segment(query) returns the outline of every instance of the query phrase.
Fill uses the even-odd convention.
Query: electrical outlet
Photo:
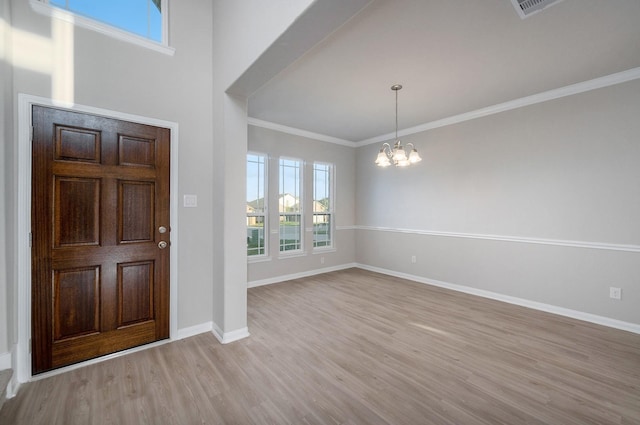
[[[417,260],[415,255],[414,254],[411,258],[411,263],[414,263],[415,264]]]
[[[324,257],[320,257],[320,263],[323,264],[325,263],[325,259]]]
[[[610,298],[618,300],[621,300],[622,290],[621,288],[614,287],[610,287]]]

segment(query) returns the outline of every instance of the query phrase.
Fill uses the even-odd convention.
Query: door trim
[[[32,381],[30,344],[31,334],[31,251],[29,240],[29,234],[31,230],[31,152],[32,106],[36,105],[92,114],[132,122],[161,127],[169,128],[171,133],[170,158],[170,208],[171,244],[172,254],[170,258],[170,338],[166,342],[176,339],[178,332],[177,322],[178,266],[177,256],[178,248],[178,148],[179,128],[178,123],[78,104],[61,106],[53,99],[18,93],[18,162],[17,221],[17,237],[18,288],[18,338],[15,355],[15,367],[17,383]],[[99,358],[98,361],[142,349],[137,348]],[[61,369],[57,373],[89,364],[91,360]],[[161,344],[161,342],[145,345],[143,349]],[[45,377],[51,374],[42,373],[37,378]]]

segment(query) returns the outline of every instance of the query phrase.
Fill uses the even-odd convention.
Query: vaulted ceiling
[[[395,124],[395,100],[391,85],[399,83],[405,87],[399,92],[399,128],[407,128],[619,72],[640,67],[640,0],[564,0],[522,20],[510,0],[374,0],[344,24],[257,90],[249,97],[249,117],[260,120],[353,142],[358,142],[392,132]]]

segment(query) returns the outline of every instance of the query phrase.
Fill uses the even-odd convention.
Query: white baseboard
[[[17,378],[14,373],[10,382],[6,389],[6,399],[10,399],[16,396],[21,385],[17,380]]]
[[[593,314],[570,309],[511,296],[466,286],[454,284],[395,271],[371,266],[363,264],[357,264],[356,267],[367,270],[413,281],[456,291],[496,300],[533,309],[559,315],[605,326],[635,333],[640,335],[640,324],[631,323]]]
[[[237,341],[246,337],[250,336],[249,332],[247,327],[228,332],[224,332],[213,322],[213,327],[211,331],[221,344],[226,344]]]
[[[194,336],[203,333],[212,331],[213,327],[213,322],[209,321],[201,324],[185,328],[178,329],[176,336],[172,339],[179,340]]]
[[[0,371],[13,368],[12,367],[12,356],[11,352],[8,352],[0,354]]]
[[[8,399],[14,397],[17,393],[21,385],[16,372],[18,368],[17,363],[18,358],[17,354],[18,350],[18,345],[14,344],[10,353],[8,353],[10,356],[10,366],[13,370],[13,374],[10,382],[6,389],[6,396]]]
[[[207,332],[211,332],[218,339],[220,343],[225,344],[239,340],[249,336],[248,328],[246,327],[229,332],[223,332],[214,322],[210,321],[204,323],[186,328],[179,329],[177,334],[174,340],[178,340],[183,339]]]
[[[250,288],[272,284],[316,275],[336,271],[357,267],[359,266],[355,263],[348,263],[342,265],[318,269],[297,273],[287,275],[283,275],[271,278],[259,280],[251,281],[248,282],[248,287]]]

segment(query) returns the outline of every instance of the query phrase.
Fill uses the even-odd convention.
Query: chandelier
[[[391,90],[395,91],[395,142],[392,149],[390,143],[384,143],[377,156],[375,164],[381,167],[386,167],[392,164],[399,167],[405,167],[421,161],[422,159],[412,143],[407,143],[405,148],[398,137],[398,91],[403,88],[401,84],[396,84],[391,86]]]

